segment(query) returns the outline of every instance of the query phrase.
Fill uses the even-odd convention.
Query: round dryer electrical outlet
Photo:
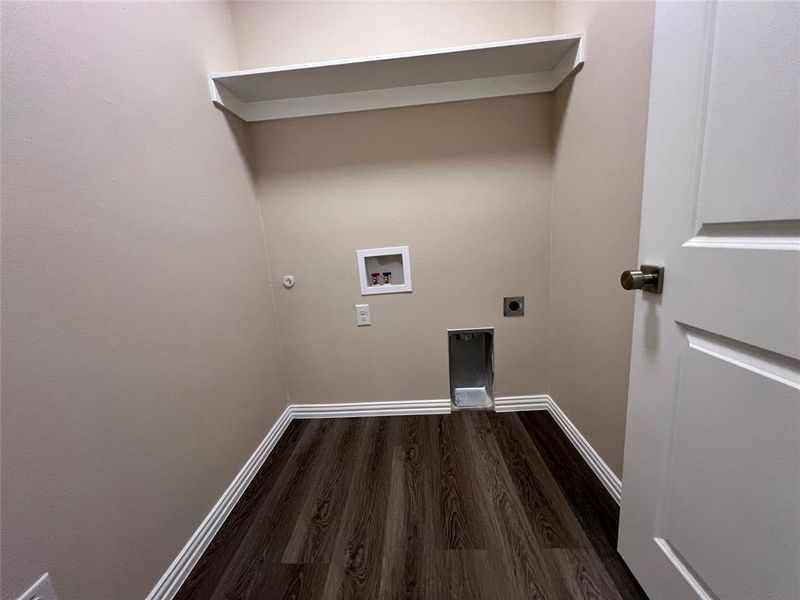
[[[519,296],[515,297],[504,297],[503,308],[503,313],[505,317],[524,316],[524,296]]]

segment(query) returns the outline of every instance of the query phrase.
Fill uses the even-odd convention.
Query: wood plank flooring
[[[615,551],[618,507],[546,411],[519,413],[462,412],[449,415],[379,417],[293,421],[177,595],[180,600],[220,599],[385,598],[556,600],[622,600],[647,598]]]

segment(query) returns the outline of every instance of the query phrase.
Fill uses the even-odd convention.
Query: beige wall
[[[641,2],[557,2],[556,30],[585,30],[587,34],[587,59],[585,67],[570,84],[556,92],[555,119],[556,134],[553,181],[549,363],[551,395],[615,472],[621,477],[634,294],[623,290],[618,283],[621,270],[636,267],[652,40],[653,4]]]
[[[63,598],[141,598],[161,575],[279,414],[289,393],[293,403],[439,398],[448,396],[446,327],[497,325],[497,393],[508,395],[550,392],[608,463],[621,474],[632,298],[617,286],[618,271],[635,265],[653,7],[644,4],[550,2],[232,3],[170,3],[2,4],[2,596],[11,599],[46,569]],[[245,126],[213,109],[207,98],[205,71],[273,65],[583,30],[589,35],[587,68],[553,97],[540,95],[327,116]],[[360,297],[355,270],[356,248],[410,244],[415,291],[409,295]],[[525,293],[528,304],[524,319],[503,319],[500,299]],[[353,304],[366,301],[373,307],[373,327],[356,329]],[[260,220],[266,237],[278,314],[276,322]],[[278,280],[285,271],[298,276],[296,288],[284,291]],[[254,169],[255,194],[243,152]],[[286,378],[276,324],[280,322]]]
[[[251,181],[236,141],[242,125],[228,121],[208,100],[206,70],[236,68],[226,5],[213,3],[2,3],[2,466],[2,599],[14,598],[47,569],[62,599],[129,599],[145,597],[284,408],[286,394],[267,279],[265,255]]]
[[[342,402],[449,398],[446,328],[496,326],[496,390],[501,396],[545,392],[547,384],[546,363],[551,152],[551,96],[537,95],[279,121],[251,126],[268,250],[271,262],[291,400],[296,403]],[[413,293],[361,297],[357,272],[356,249],[409,244],[412,262]],[[526,295],[526,315],[520,319],[502,317],[503,295]],[[372,308],[372,327],[356,328],[354,305],[366,301]],[[283,272],[297,277],[296,287],[286,291],[279,283]]]
[[[501,395],[543,393],[548,385],[546,360],[551,149],[551,98],[547,96],[519,97],[328,116],[259,124],[249,127],[270,259],[292,403],[346,402],[449,398],[446,328],[495,325],[497,393]],[[555,6],[549,2],[381,2],[347,3],[235,2],[230,5],[240,63],[243,68],[295,63],[551,34]],[[357,249],[408,244],[411,249],[414,293],[361,297],[354,257]],[[526,317],[509,319],[502,316],[503,295],[526,295]],[[372,327],[355,328],[354,304],[364,302],[372,306]],[[289,291],[279,285],[282,273],[294,273],[299,283]]]
[[[306,2],[255,2],[246,0],[231,2],[231,16],[235,33],[240,68],[253,68],[354,57],[546,35],[553,32],[554,1],[507,1],[445,2],[438,1]]]
[[[314,118],[257,125],[250,128],[287,365],[291,401],[320,402],[447,397],[446,350],[442,329],[463,323],[498,325],[497,380],[500,395],[551,393],[617,473],[621,473],[633,298],[618,286],[618,273],[636,262],[653,10],[650,3],[570,2],[544,3],[234,3],[232,17],[241,67],[247,68],[572,31],[588,32],[588,61],[582,73],[556,93],[554,106],[544,97],[514,98]],[[353,256],[356,248],[407,243],[412,247],[415,290],[411,296],[363,297],[358,295]],[[458,308],[451,307],[448,287],[439,280],[435,266],[452,262],[480,282],[460,281]],[[529,302],[524,323],[499,317],[498,298],[511,293],[525,293]],[[355,329],[352,304],[363,301],[373,305],[372,329]],[[548,150],[552,161],[551,215],[543,216],[540,199],[547,181]],[[478,229],[485,228],[481,251],[453,231]],[[293,272],[300,281],[290,292],[277,285],[282,272]],[[544,114],[554,119],[554,139],[545,147]],[[398,232],[394,237],[362,225],[367,219]],[[504,118],[535,124],[525,132],[508,125]],[[513,162],[503,157],[505,146],[518,148]],[[499,194],[504,210],[495,212],[492,203]],[[494,194],[481,194],[481,182],[491,185]],[[475,193],[493,198],[483,208]],[[296,252],[311,247],[324,258]],[[550,302],[540,301],[546,289]]]

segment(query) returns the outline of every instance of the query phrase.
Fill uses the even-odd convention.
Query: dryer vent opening
[[[481,329],[460,329],[448,330],[449,367],[451,402],[454,410],[467,410],[494,409],[494,361],[493,348],[494,328],[483,328]]]

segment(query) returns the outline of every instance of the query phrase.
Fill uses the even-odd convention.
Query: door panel
[[[620,552],[652,599],[787,600],[800,598],[800,177],[800,68],[800,3],[740,3],[658,2],[656,16],[640,242],[640,264],[661,264],[666,268],[663,296],[636,292],[619,541]]]
[[[798,539],[785,524],[800,521],[800,477],[787,477],[786,473],[800,473],[800,427],[800,405],[795,394],[800,387],[800,372],[791,365],[776,366],[774,357],[756,348],[746,347],[704,332],[686,330],[686,344],[681,356],[664,499],[657,536],[669,543],[700,582],[715,598],[792,598],[800,586],[800,571],[797,567]],[[774,556],[772,561],[740,560],[745,555],[752,557]]]
[[[709,331],[775,352],[800,359],[800,310],[797,305],[800,294],[800,270],[797,251],[772,251],[730,248],[681,248],[676,251],[671,271],[665,274],[665,283],[672,286],[671,293],[675,320],[683,323],[696,324]]]
[[[713,51],[709,74],[709,85],[700,187],[700,223],[741,222],[800,218],[798,191],[800,187],[800,148],[796,142],[800,121],[800,2],[787,2],[778,10],[767,10],[758,2],[721,2],[716,9]],[[786,131],[794,131],[796,135],[786,135]]]

